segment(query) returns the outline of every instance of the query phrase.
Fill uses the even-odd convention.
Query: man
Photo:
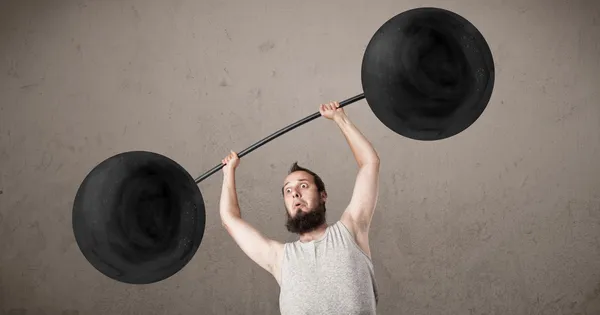
[[[286,225],[288,231],[299,235],[298,241],[284,244],[266,237],[242,219],[235,186],[235,169],[239,164],[239,158],[233,150],[222,161],[224,178],[220,203],[220,213],[223,225],[238,245],[253,261],[273,275],[281,289],[279,300],[281,314],[375,314],[378,297],[368,237],[369,229],[378,196],[379,158],[375,150],[349,119],[337,101],[319,106],[321,115],[335,122],[342,132],[351,148],[359,167],[351,199],[338,222],[328,226],[325,218],[327,193],[320,177],[310,170],[300,167],[295,163],[283,183],[282,191],[288,219]]]

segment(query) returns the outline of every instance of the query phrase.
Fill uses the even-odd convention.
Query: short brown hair
[[[326,192],[325,185],[319,175],[318,175],[314,172],[306,168],[299,166],[297,161],[293,163],[288,172],[288,175],[294,172],[299,171],[303,171],[308,173],[313,176],[313,178],[318,190],[318,192]],[[282,187],[282,196],[284,193],[284,191]]]

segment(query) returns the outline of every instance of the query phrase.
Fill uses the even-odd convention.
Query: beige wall
[[[218,173],[199,184],[208,209],[205,237],[194,259],[178,274],[154,285],[137,286],[118,283],[100,274],[84,259],[75,242],[71,226],[73,197],[86,173],[106,157],[125,151],[141,149],[162,153],[181,163],[194,177],[217,165],[229,150],[239,151],[277,130],[317,111],[320,103],[361,94],[360,65],[365,46],[379,26],[397,13],[419,6],[440,6],[465,16],[481,30],[493,51],[496,67],[495,90],[487,110],[468,131],[443,141],[418,142],[396,135],[377,120],[364,100],[346,107],[347,114],[374,145],[382,160],[381,190],[369,240],[380,290],[379,314],[600,314],[600,55],[600,4],[596,1],[256,1],[21,1],[1,1],[0,11],[0,313],[11,314],[278,314],[278,287],[273,278],[245,256],[221,226],[218,211],[222,174]],[[336,221],[349,200],[357,168],[348,145],[334,123],[318,118],[243,157],[237,173],[240,202],[245,219],[269,236],[282,241],[295,240],[285,229],[280,186],[288,168],[294,160],[322,175],[329,190],[329,222]]]

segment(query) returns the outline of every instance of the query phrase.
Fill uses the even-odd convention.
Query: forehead
[[[298,182],[310,182],[312,181],[312,177],[308,173],[301,171],[297,171],[287,176],[284,181],[283,187],[287,186],[288,184],[292,184]]]

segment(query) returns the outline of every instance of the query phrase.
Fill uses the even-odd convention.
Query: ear
[[[327,193],[328,192],[324,191],[320,193],[321,195],[322,200],[325,202],[327,199]]]

